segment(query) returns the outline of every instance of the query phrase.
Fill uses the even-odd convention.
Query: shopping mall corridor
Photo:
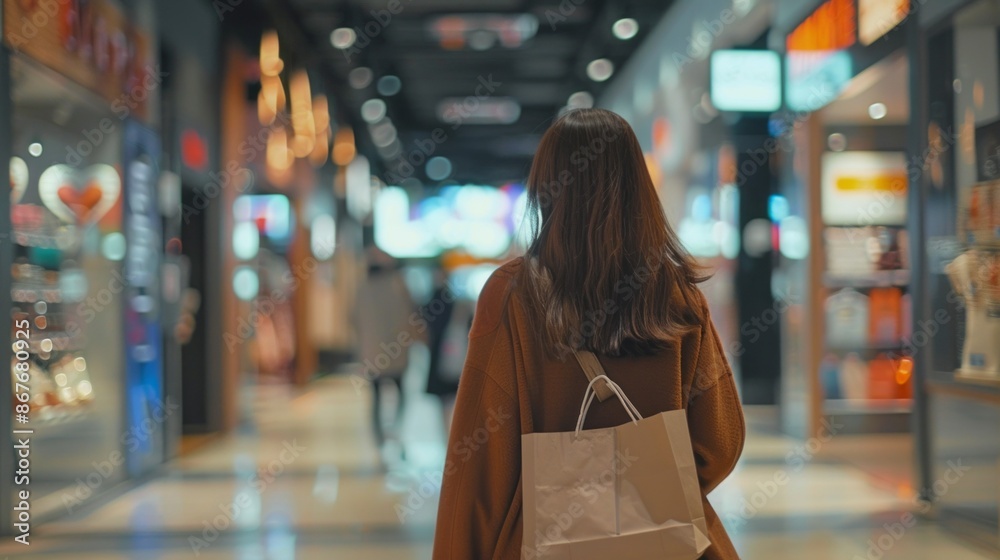
[[[28,555],[20,548],[0,548],[0,559],[29,557],[82,560],[271,559],[336,559],[397,560],[430,558],[437,501],[436,474],[443,463],[442,417],[437,401],[421,393],[423,381],[414,375],[406,380],[408,403],[400,445],[391,443],[380,454],[373,443],[370,427],[370,394],[367,386],[355,386],[348,375],[328,376],[300,390],[277,386],[249,387],[244,398],[246,423],[239,433],[219,439],[168,465],[162,475],[94,509],[38,528]],[[711,497],[730,529],[743,558],[774,560],[793,559],[984,560],[990,557],[960,544],[928,520],[906,528],[901,522],[914,506],[907,482],[910,450],[906,438],[837,436],[810,446],[818,453],[810,459],[806,444],[764,433],[756,426],[767,411],[750,410],[752,432],[741,463],[734,474]],[[884,549],[870,549],[874,543],[882,543]],[[213,523],[222,530],[205,529]]]

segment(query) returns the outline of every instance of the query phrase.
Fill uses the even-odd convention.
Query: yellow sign
[[[868,176],[851,176],[849,175],[837,177],[835,183],[835,187],[837,191],[888,192],[892,192],[901,195],[905,194],[907,190],[907,177],[904,172],[891,174]]]

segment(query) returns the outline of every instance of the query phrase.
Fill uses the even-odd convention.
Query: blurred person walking
[[[386,433],[382,420],[382,384],[387,382],[395,387],[396,396],[396,407],[391,428],[391,436],[397,437],[404,409],[405,393],[403,389],[403,377],[409,366],[409,349],[415,340],[409,320],[416,307],[402,275],[398,261],[380,250],[374,249],[369,252],[368,274],[359,291],[359,315],[358,319],[361,354],[360,359],[370,370],[365,377],[371,380],[372,394],[372,421],[376,442],[380,448],[386,442]]]
[[[466,353],[469,328],[469,316],[455,317],[454,312],[459,295],[447,284],[448,272],[442,267],[435,271],[435,289],[430,300],[424,307],[421,314],[428,322],[427,333],[429,352],[429,362],[426,392],[438,398],[442,409],[442,420],[446,437],[450,427],[451,411]]]
[[[494,273],[480,296],[470,335],[470,346],[458,390],[441,491],[433,555],[434,560],[522,559],[523,522],[521,434],[573,431],[589,379],[572,356],[579,351],[593,351],[606,375],[624,391],[644,418],[672,410],[685,410],[711,546],[701,556],[710,560],[739,558],[707,496],[733,470],[744,446],[745,425],[735,383],[703,295],[696,285],[706,279],[668,224],[635,135],[623,118],[603,109],[577,109],[558,119],[542,138],[528,180],[529,205],[526,219],[535,219],[533,240],[524,257],[508,262]],[[620,426],[630,418],[615,398],[592,405],[584,429]]]

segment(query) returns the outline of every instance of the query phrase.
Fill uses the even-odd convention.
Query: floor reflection
[[[246,427],[234,435],[214,442],[173,463],[165,475],[124,494],[102,506],[38,528],[30,550],[0,546],[0,557],[88,560],[104,559],[313,560],[327,559],[426,560],[430,555],[445,445],[438,402],[420,393],[421,379],[408,379],[406,423],[399,440],[376,450],[369,427],[369,394],[357,390],[346,377],[331,377],[315,383],[304,392],[262,386],[255,395]],[[910,443],[905,436],[836,436],[806,461],[787,459],[800,444],[757,428],[751,417],[752,434],[737,470],[711,497],[745,559],[801,559],[805,550],[812,560],[880,559],[885,560],[986,560],[990,552],[971,549],[923,518],[911,527],[899,523],[914,507],[910,478]]]

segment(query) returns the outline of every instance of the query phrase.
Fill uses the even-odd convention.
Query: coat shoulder
[[[506,309],[515,278],[523,263],[523,257],[518,257],[502,265],[494,271],[484,286],[479,296],[474,320],[470,337],[475,337],[490,333],[498,327]]]

